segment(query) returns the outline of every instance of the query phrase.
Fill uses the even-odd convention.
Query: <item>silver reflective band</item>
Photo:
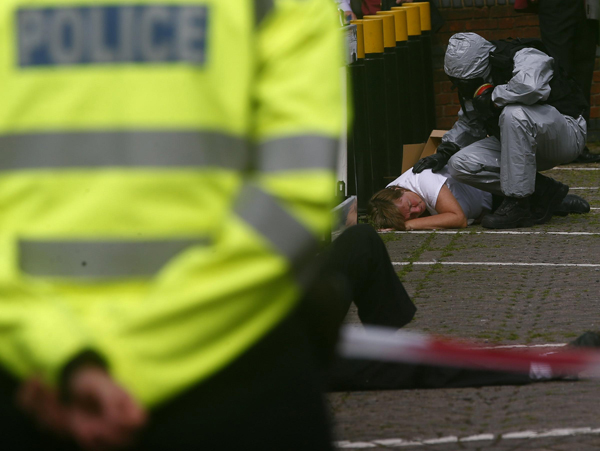
[[[246,168],[249,153],[247,144],[244,139],[225,134],[213,132],[181,131],[150,132],[144,131],[129,131],[125,132],[92,132],[20,134],[0,136],[0,171],[32,169],[60,168],[133,167],[214,167],[237,170]]]
[[[241,188],[241,193],[236,202],[235,213],[255,229],[269,241],[279,253],[283,254],[292,264],[296,268],[302,264],[306,258],[314,256],[319,243],[311,232],[307,229],[280,205],[272,196],[253,185],[246,185]]]
[[[338,145],[338,141],[335,139],[312,135],[306,136],[297,136],[278,139],[273,140],[260,144],[258,148],[258,156],[257,169],[266,172],[278,171],[312,169],[328,169],[333,170],[336,164]]]
[[[273,9],[274,5],[274,0],[254,0],[255,8],[255,24],[258,26],[269,12]]]
[[[170,260],[179,253],[191,246],[200,245],[209,245],[209,238],[189,238],[183,239],[140,241],[120,241],[116,240],[104,241],[45,241],[23,240],[19,241],[19,253],[20,267],[23,272],[32,276],[47,277],[86,278],[107,278],[146,277],[154,275]]]

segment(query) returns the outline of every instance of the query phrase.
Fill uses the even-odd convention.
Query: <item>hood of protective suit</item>
[[[495,46],[480,36],[474,33],[457,33],[451,37],[445,54],[444,69],[448,76],[463,79],[470,79],[480,77],[487,78],[491,71],[489,60],[489,53],[495,49]]]

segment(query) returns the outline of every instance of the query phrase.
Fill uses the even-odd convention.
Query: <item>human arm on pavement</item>
[[[409,220],[405,221],[406,230],[421,230],[444,229],[450,229],[463,228],[467,227],[467,219],[460,205],[448,187],[444,184],[440,191],[435,207],[438,214]]]
[[[526,105],[532,105],[540,101],[546,100],[549,96],[551,91],[550,82],[554,74],[553,67],[554,59],[539,50],[532,48],[526,48],[517,52],[514,57],[514,62],[513,77],[509,80],[507,84],[495,86],[492,96],[493,101],[498,107],[503,107],[509,104],[518,103]]]

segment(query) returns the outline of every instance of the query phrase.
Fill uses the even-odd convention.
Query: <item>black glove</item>
[[[420,173],[426,169],[431,169],[435,173],[441,171],[446,165],[451,156],[458,152],[460,149],[458,145],[450,142],[442,142],[438,147],[435,154],[425,157],[418,161],[413,167],[412,172],[416,174]]]

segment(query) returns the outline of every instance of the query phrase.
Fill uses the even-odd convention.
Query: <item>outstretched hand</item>
[[[83,448],[91,451],[111,449],[122,449],[132,444],[137,433],[146,422],[146,412],[123,388],[119,386],[103,368],[92,365],[83,365],[72,372],[66,387],[68,402],[61,402],[56,391],[44,385],[36,378],[26,381],[19,390],[18,402],[22,409],[31,415],[41,426],[51,430],[58,435],[69,436]]]

